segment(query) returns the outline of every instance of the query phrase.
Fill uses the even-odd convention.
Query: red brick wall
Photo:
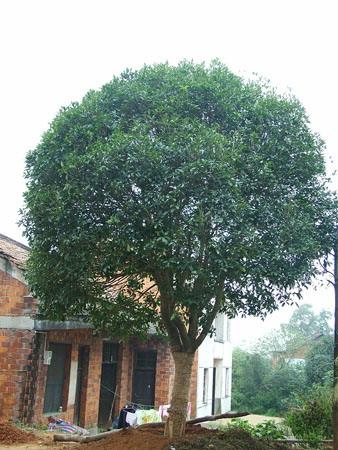
[[[0,329],[0,418],[7,419],[13,418],[20,419],[22,410],[26,384],[29,380],[31,360],[32,344],[34,333],[30,331],[22,330]]]
[[[89,345],[89,355],[88,374],[84,388],[86,395],[82,404],[81,417],[81,425],[85,427],[91,427],[97,424],[99,401],[102,354],[102,339],[94,336],[91,330],[71,330],[65,331],[51,331],[46,334],[46,348],[48,348],[48,343],[62,343],[71,345],[71,362],[78,362],[78,351],[79,345]],[[46,423],[48,414],[43,414],[44,396],[47,377],[48,365],[43,364],[43,355],[41,354],[38,372],[36,398],[34,408],[34,414],[32,418],[34,422]],[[66,406],[64,411],[57,415],[67,420],[73,422],[74,418],[74,403],[66,396]],[[76,380],[76,372],[74,380]],[[69,389],[66,388],[68,394]]]
[[[36,301],[28,295],[29,291],[26,285],[2,270],[0,270],[0,315],[5,316],[12,316],[31,315],[36,312]]]
[[[155,383],[155,409],[161,405],[165,405],[170,403],[172,389],[174,378],[174,362],[170,352],[170,348],[167,342],[163,340],[155,338],[151,338],[146,341],[141,342],[131,338],[130,341],[121,345],[118,372],[116,411],[120,410],[128,401],[132,400],[133,360],[134,352],[138,350],[157,350],[156,378]],[[198,361],[196,352],[192,373],[190,400],[192,404],[191,416],[196,417],[197,374]]]
[[[83,388],[83,396],[86,401],[82,402],[81,417],[81,425],[87,427],[97,425],[99,402],[102,353],[102,339],[93,335],[92,330],[85,330],[51,331],[47,333],[21,330],[0,329],[0,417],[7,418],[15,418],[29,421],[47,423],[47,415],[43,414],[44,397],[48,366],[43,364],[43,352],[49,342],[71,344],[71,363],[77,362],[79,345],[89,345],[89,353],[88,376]],[[151,338],[143,342],[132,339],[127,343],[121,343],[118,368],[116,412],[128,401],[132,399],[133,365],[134,350],[157,349],[157,359],[155,389],[155,407],[164,404],[169,404],[174,375],[174,366],[168,344],[164,340]],[[36,312],[36,301],[29,296],[27,286],[3,271],[0,271],[0,315],[12,316],[31,315]],[[197,366],[196,359],[193,370],[191,391],[192,415],[196,414],[196,398]],[[74,418],[74,403],[66,398],[66,407],[60,416],[73,422]],[[66,385],[67,394],[69,390]]]
[[[29,379],[28,375],[31,367],[31,362],[32,344],[34,332],[25,330],[0,329],[0,418],[10,419],[11,418],[17,419],[21,418],[21,414],[26,384]],[[27,296],[28,292],[27,286],[4,271],[0,270],[0,316],[15,316],[28,315],[33,312],[35,304],[32,298]]]
[[[155,390],[155,408],[162,404],[168,404],[169,394],[170,379],[173,373],[173,369],[169,347],[163,340],[151,338],[149,340],[140,342],[135,339],[130,339],[129,343],[123,343],[120,348],[120,354],[118,370],[117,393],[118,394],[116,411],[120,410],[127,402],[132,400],[134,352],[138,350],[157,350],[157,356]]]

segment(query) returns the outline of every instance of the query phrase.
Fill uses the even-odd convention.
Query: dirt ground
[[[57,444],[53,442],[53,434],[48,432],[39,432],[33,431],[36,438],[34,442],[21,443],[17,443],[9,445],[6,445],[0,442],[0,450],[6,450],[4,449],[15,450],[69,450],[74,447],[74,444],[68,444],[66,445],[61,443]]]
[[[34,431],[34,434],[22,435],[25,431],[18,429],[14,429],[12,433],[6,434],[6,429],[0,431],[0,450],[111,450],[169,450],[169,442],[163,435],[163,428],[158,428],[128,429],[117,432],[102,440],[88,443],[68,443],[63,442],[57,443],[53,441],[53,433],[49,432]],[[186,432],[186,436],[170,444],[177,450],[290,450],[290,448],[284,444],[257,440],[243,430],[231,430],[220,434],[217,430],[212,430],[198,426],[188,426]],[[266,416],[250,417],[250,423],[258,423],[261,421],[268,420]],[[1,437],[5,443],[6,438],[11,435],[13,436],[13,442],[10,446],[1,442]],[[14,439],[17,434],[18,439],[23,439],[23,442],[14,443]]]
[[[105,439],[85,444],[73,443],[57,443],[53,442],[53,433],[43,432],[35,432],[35,442],[20,443],[9,445],[2,445],[0,442],[0,449],[19,450],[167,450],[169,446],[169,442],[163,435],[163,429],[127,429],[116,433]],[[191,450],[198,449],[213,448],[214,450],[223,449],[237,449],[256,450],[250,443],[248,447],[225,446],[225,440],[220,444],[217,440],[217,431],[199,427],[189,426],[184,440],[179,440],[173,443],[173,447]],[[265,450],[265,447],[257,447],[257,450]],[[211,445],[209,445],[209,439],[214,439]]]
[[[55,443],[53,440],[53,433],[45,432],[35,432],[36,438],[36,442],[26,443],[20,443],[8,445],[4,445],[0,443],[0,450],[19,450],[112,450],[163,450],[168,447],[169,441],[163,435],[163,430],[140,430],[130,429],[128,430],[122,430],[114,435],[110,438],[86,444],[72,443]],[[200,434],[210,433],[207,429],[201,429]]]
[[[74,444],[67,444],[69,445],[61,444],[56,444],[52,442],[51,442],[47,444],[43,443],[22,444],[4,445],[0,444],[0,449],[3,450],[7,449],[10,450],[67,450],[74,449]]]
[[[67,450],[75,446],[71,444],[67,445],[63,444],[55,444],[53,441],[53,433],[28,429],[17,428],[15,425],[9,422],[0,422],[0,450],[10,449],[11,450],[57,450]]]

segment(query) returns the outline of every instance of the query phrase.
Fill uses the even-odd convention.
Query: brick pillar
[[[87,391],[86,402],[86,409],[84,417],[84,423],[85,427],[92,427],[97,425],[99,407],[100,389],[101,380],[102,358],[102,339],[98,338],[93,338],[92,343],[89,354],[88,376],[86,393]]]
[[[161,405],[169,404],[172,387],[172,383],[174,374],[174,370],[173,361],[171,354],[170,349],[167,343],[162,342],[158,342],[157,347],[157,362],[156,369],[155,392],[155,408],[157,408]]]
[[[118,364],[117,391],[117,398],[115,404],[115,413],[119,412],[121,408],[125,406],[127,400],[131,400],[132,390],[132,380],[133,354],[132,347],[127,342],[123,342],[120,346],[120,351]]]

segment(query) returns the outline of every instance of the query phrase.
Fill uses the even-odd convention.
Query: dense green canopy
[[[87,314],[98,327],[106,327],[120,334],[144,332],[150,323],[159,319],[155,306],[161,304],[161,323],[175,345],[187,350],[197,348],[211,328],[215,313],[263,315],[290,301],[311,278],[315,271],[314,261],[331,249],[331,196],[326,187],[322,141],[311,131],[307,117],[298,101],[292,97],[278,94],[260,81],[246,82],[216,61],[210,67],[184,62],[175,67],[163,64],[123,73],[97,91],[90,91],[82,101],[61,110],[35,150],[28,154],[26,174],[28,184],[23,220],[31,249],[28,271],[28,279],[34,293],[40,299],[43,311],[51,318]],[[117,286],[127,281],[128,289],[121,295],[111,295]],[[157,294],[143,287],[144,278],[159,289]],[[141,304],[134,301],[134,296],[143,298]]]

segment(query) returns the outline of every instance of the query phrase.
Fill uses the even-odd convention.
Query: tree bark
[[[175,367],[175,373],[174,382],[171,400],[171,405],[168,411],[169,415],[165,427],[165,436],[171,439],[183,436],[185,432],[185,428],[188,404],[189,400],[190,387],[192,368],[194,360],[195,352],[172,351]]]
[[[333,449],[338,450],[338,241],[336,241],[334,251],[334,280],[335,302],[335,312],[334,335],[334,358],[333,391],[333,409],[332,413],[333,423]]]

